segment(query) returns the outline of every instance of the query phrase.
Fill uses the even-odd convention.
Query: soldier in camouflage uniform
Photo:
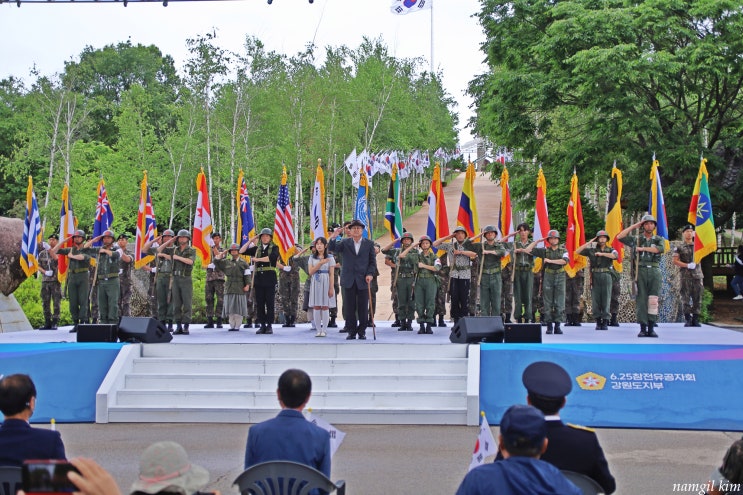
[[[224,301],[225,279],[225,274],[212,263],[209,263],[206,268],[205,299],[206,307],[205,311],[207,319],[207,323],[204,328],[215,328],[214,321],[216,315],[216,328],[223,328],[222,321],[222,313]],[[212,248],[212,253],[214,257],[222,255],[221,246],[221,234],[216,232],[211,235],[214,245]],[[214,304],[216,299],[216,309]]]
[[[173,270],[172,299],[174,319],[177,325],[177,327],[174,333],[188,335],[192,312],[193,288],[192,273],[193,267],[196,257],[196,250],[189,245],[191,238],[190,232],[185,229],[180,229],[176,238],[177,245],[172,255],[173,263]]]
[[[130,308],[130,304],[132,292],[132,270],[134,258],[131,252],[127,249],[128,241],[128,237],[124,232],[118,236],[117,240],[119,255],[119,282],[120,286],[119,309],[119,315],[123,317],[127,317],[131,315]]]
[[[73,324],[88,323],[89,293],[90,286],[89,271],[91,255],[90,250],[83,248],[83,242],[86,234],[81,230],[76,230],[73,235],[62,241],[50,250],[51,255],[62,255],[67,256],[69,262],[67,273],[67,288],[70,312],[73,320]],[[72,239],[73,246],[69,248],[60,248],[68,239]],[[77,331],[73,328],[72,332]]]
[[[436,296],[435,307],[435,314],[438,315],[438,327],[447,327],[444,318],[446,311],[446,301],[449,285],[449,273],[448,256],[438,256],[441,263],[441,268],[436,274],[439,279],[439,282]]]
[[[173,265],[173,261],[172,254],[175,250],[171,246],[174,240],[174,232],[170,229],[166,229],[161,235],[156,238],[146,242],[142,250],[155,257],[155,265],[154,269],[155,279],[155,290],[157,319],[164,323],[167,323],[168,330],[172,332],[173,328],[173,306],[171,296],[171,292]]]
[[[525,251],[526,248],[529,244],[529,237],[531,230],[528,224],[524,223],[518,225],[516,230],[518,237],[509,247],[513,253],[514,261],[513,269],[515,270],[513,288],[515,306],[513,314],[514,320],[518,323],[526,323],[533,317],[532,306],[532,299],[534,291],[534,272],[533,274],[534,261],[533,256]]]
[[[48,237],[48,242],[38,256],[39,270],[42,274],[41,295],[43,312],[45,321],[44,326],[39,329],[44,330],[57,329],[58,322],[60,317],[61,289],[61,285],[58,279],[58,259],[56,255],[50,254],[50,250],[54,248],[58,242],[58,235],[52,234]]]
[[[278,291],[285,320],[283,327],[295,327],[300,291],[300,265],[297,260],[307,251],[297,244],[297,248],[302,250],[297,252],[287,260],[287,264],[283,264],[280,258],[277,262],[277,267],[279,270]]]
[[[478,283],[480,260],[477,256],[471,259],[470,270],[470,279],[471,281],[469,289],[468,308],[468,312],[469,316],[474,316],[480,314],[481,302],[480,297],[480,292],[478,289]],[[473,246],[476,245],[473,241]]]
[[[584,267],[576,272],[574,278],[567,274],[566,283],[565,305],[566,317],[566,321],[565,326],[581,326],[580,304],[580,300],[584,290],[584,284],[585,280],[584,271]]]
[[[482,270],[476,273],[474,286],[480,278],[479,291],[481,316],[501,316],[502,289],[501,264],[502,257],[509,253],[506,247],[500,240],[496,240],[497,230],[494,225],[488,225],[483,230],[483,242],[473,243],[474,250],[478,256],[478,266],[482,263]]]
[[[607,326],[619,327],[618,316],[620,302],[621,288],[621,275],[613,278],[612,281],[612,286],[610,304],[610,312],[611,318]]]
[[[701,327],[699,320],[699,316],[703,291],[703,274],[700,265],[694,262],[694,240],[695,230],[693,225],[687,224],[682,229],[682,237],[683,243],[675,247],[673,254],[673,264],[679,267],[680,279],[680,303],[682,307],[685,318],[685,327]]]
[[[513,312],[513,256],[510,255],[506,266],[502,268],[501,275],[502,282],[501,299],[501,305],[503,320],[506,323],[512,323],[511,316]]]
[[[101,235],[94,238],[86,243],[86,249],[101,238],[103,245],[97,249],[97,264],[94,282],[97,287],[94,296],[97,300],[100,311],[100,322],[106,324],[117,324],[119,320],[119,299],[120,295],[119,272],[119,265],[120,255],[117,246],[114,241],[114,233],[110,230],[105,230]]]
[[[423,234],[415,246],[409,247],[399,257],[412,257],[411,263],[416,267],[415,289],[414,287],[416,312],[418,316],[417,320],[420,326],[418,334],[433,334],[432,326],[435,321],[435,300],[438,280],[435,274],[440,268],[441,263],[438,257],[431,248],[432,243],[429,236]],[[420,246],[420,251],[413,247]]]
[[[585,252],[590,262],[591,270],[591,288],[593,317],[596,321],[596,330],[608,330],[608,319],[613,279],[617,278],[612,265],[618,254],[608,242],[610,237],[605,230],[599,230],[594,238],[576,249],[577,254]],[[593,242],[596,242],[595,247],[590,247]]]
[[[400,293],[403,297],[398,300],[398,309],[399,313],[396,312],[397,325],[399,331],[412,331],[412,322],[415,317],[415,304],[413,296],[413,285],[417,269],[415,265],[416,259],[414,256],[401,256],[402,253],[408,251],[412,248],[414,239],[413,234],[409,232],[404,232],[400,238],[401,248],[395,248],[394,245],[397,240],[392,241],[381,250],[386,256],[386,263],[388,260],[393,267],[391,282],[391,289],[395,296]]]
[[[564,268],[568,260],[568,252],[559,245],[559,234],[557,230],[550,230],[546,238],[547,244],[542,248],[535,247],[537,243],[546,240],[542,239],[534,240],[526,249],[527,253],[531,253],[536,257],[542,258],[543,267],[542,284],[542,304],[544,311],[544,319],[547,325],[547,334],[553,333],[553,325],[555,334],[563,334],[560,326],[565,314],[565,292],[566,274]]]

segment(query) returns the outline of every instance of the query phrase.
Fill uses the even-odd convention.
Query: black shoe
[[[648,337],[654,338],[658,338],[658,334],[654,331],[653,327],[655,327],[657,323],[653,322],[649,322],[648,325],[648,329],[646,335]]]
[[[554,329],[554,334],[563,334],[563,332],[561,328],[560,327],[560,322],[555,322]]]
[[[339,333],[349,333],[349,332],[348,328],[345,327],[340,330],[339,329]],[[329,326],[330,328],[330,325]]]
[[[701,327],[701,325],[699,321],[699,315],[697,314],[693,314],[692,316],[691,323],[691,327]]]
[[[255,328],[263,328],[264,326],[264,325],[256,321],[254,325]]]
[[[574,325],[573,320],[573,315],[571,314],[566,314],[566,319],[565,326],[572,326]]]
[[[337,328],[336,317],[331,317],[329,320],[327,327],[330,328]]]
[[[173,325],[172,321],[168,321],[167,324],[167,328],[170,333],[173,333]]]
[[[239,328],[229,328],[228,331],[230,332],[234,332],[232,331],[236,332],[239,331]]]
[[[52,320],[52,324],[51,329],[53,330],[57,330],[58,328],[58,324],[59,318],[53,318]]]
[[[247,323],[243,325],[243,328],[252,328],[252,320],[253,319],[249,318],[247,319]]]
[[[259,330],[256,331],[256,334],[264,334],[266,330],[266,327],[262,324],[256,324],[259,326]]]
[[[616,327],[620,326],[619,325],[617,317],[617,313],[612,313],[611,315],[611,319],[608,325],[609,326]]]
[[[355,334],[348,332],[347,330],[345,331],[349,333],[348,334],[346,337],[346,340],[354,340],[356,338]]]
[[[581,327],[582,326],[581,321],[581,316],[579,313],[573,315],[573,326]]]
[[[174,334],[181,334],[183,333],[183,329],[181,323],[178,323],[175,332],[174,330]]]
[[[391,327],[395,328],[396,327],[401,327],[401,323],[397,315],[395,315],[395,319],[393,323],[392,322]]]
[[[637,336],[640,338],[647,337],[649,337],[647,330],[647,325],[644,323],[640,323],[640,331]]]
[[[408,320],[404,319],[402,321],[396,320],[397,325],[398,327],[398,331],[407,331]],[[394,324],[391,326],[395,326]]]
[[[684,327],[691,327],[692,325],[691,318],[692,318],[691,314],[685,314],[685,322]]]
[[[272,328],[271,324],[268,324],[264,331],[264,334],[273,334]]]
[[[287,327],[294,328],[295,326],[295,317],[289,317],[288,320]]]
[[[501,316],[503,317],[503,322],[506,323],[512,323],[510,313],[505,313]]]
[[[428,334],[433,334],[432,327],[432,323],[428,322],[427,324],[426,322],[426,326],[425,333]]]
[[[219,317],[216,320],[216,328],[223,328],[222,319],[223,318]]]
[[[420,328],[417,333],[420,334],[425,334],[426,332],[425,324],[421,323],[420,326]]]
[[[358,340],[366,340],[367,338],[365,332],[360,332],[362,333],[358,333]]]
[[[69,332],[70,333],[77,333],[77,330],[78,324],[82,323],[80,322],[75,322],[74,326],[73,327]]]
[[[602,330],[602,319],[596,319],[596,323],[595,330]]]
[[[45,321],[44,325],[38,328],[38,330],[50,330],[52,329],[52,325],[51,320],[45,320]]]
[[[209,329],[214,328],[213,318],[208,316],[207,323],[204,327],[205,329]]]
[[[189,335],[189,324],[184,324],[183,331],[181,333],[184,335]]]
[[[547,327],[546,334],[552,334],[553,332],[553,326],[551,322],[547,323],[546,324]]]

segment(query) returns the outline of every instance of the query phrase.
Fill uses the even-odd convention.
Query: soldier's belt
[[[118,278],[120,274],[116,273],[114,274],[107,274],[100,280],[108,280],[114,278]]]
[[[518,265],[514,268],[518,271],[530,271],[532,270],[532,266],[530,265]]]
[[[80,273],[84,273],[89,271],[89,269],[87,268],[82,268],[78,269],[75,269],[71,270],[71,273],[75,274]]]
[[[434,278],[435,275],[431,272],[427,270],[425,271],[423,271],[419,272],[418,277],[419,278]]]
[[[564,272],[564,268],[554,269],[550,268],[546,268],[543,270],[547,273],[559,273]]]
[[[646,262],[642,262],[642,263],[638,265],[643,268],[648,268],[659,267],[659,264],[656,262],[652,262],[648,263]]]
[[[266,266],[268,267],[257,267],[256,270],[257,272],[270,271],[275,271],[276,268],[271,266]]]
[[[499,268],[491,268],[489,269],[483,269],[483,274],[494,274],[501,273],[501,269]]]
[[[415,276],[415,274],[413,273],[398,273],[398,278],[411,278]]]
[[[189,277],[191,276],[191,272],[176,270],[178,271],[174,271],[173,274],[174,276]]]
[[[612,270],[609,268],[598,268],[590,270],[594,273],[600,273],[609,272]]]

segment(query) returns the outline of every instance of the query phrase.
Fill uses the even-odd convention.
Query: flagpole
[[[430,68],[431,72],[431,76],[433,79],[434,69],[434,14],[433,16],[434,9],[434,5],[432,1],[430,12],[431,12],[430,19],[430,59],[431,66]]]

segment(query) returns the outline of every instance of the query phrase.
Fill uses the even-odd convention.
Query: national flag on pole
[[[504,165],[500,180],[501,192],[501,200],[498,218],[498,230],[503,239],[514,232],[510,188],[509,183],[510,177],[507,169]],[[509,253],[501,258],[501,264],[503,269],[510,261],[511,257]]]
[[[147,178],[146,170],[140,187],[140,197],[138,210],[134,250],[135,248],[134,265],[136,269],[141,268],[154,260],[154,255],[149,254],[144,251],[145,244],[154,240],[157,235],[157,226]]]
[[[237,193],[236,197],[238,214],[237,219],[236,232],[234,238],[235,242],[241,247],[248,243],[251,238],[255,236],[255,227],[251,203],[243,171],[240,170],[237,181]]]
[[[60,214],[60,227],[59,240],[62,248],[71,248],[73,244],[71,239],[67,240],[75,231],[77,227],[77,221],[74,215],[71,202],[69,195],[69,187],[65,183],[62,193],[62,204]],[[67,256],[58,256],[58,279],[61,284],[66,280],[69,265],[69,261]]]
[[[402,214],[400,206],[400,188],[399,179],[397,171],[397,166],[393,164],[388,192],[388,197],[386,203],[384,222],[385,227],[390,233],[392,239],[398,239],[402,236],[403,232]],[[399,240],[396,244],[398,246]]]
[[[390,10],[393,14],[400,15],[405,15],[409,13],[432,9],[432,0],[392,0]]]
[[[192,243],[203,265],[211,264],[213,242],[211,235],[213,229],[206,177],[202,168],[196,178],[197,199],[193,230],[193,239]]]
[[[273,238],[273,242],[278,246],[283,263],[286,264],[289,257],[293,255],[295,251],[295,241],[291,208],[287,183],[288,178],[285,166],[283,168],[276,208],[275,220]]]
[[[698,264],[707,255],[713,253],[717,250],[717,238],[715,230],[713,214],[708,182],[709,178],[706,166],[707,159],[702,159],[700,165],[698,176],[696,180],[689,209],[688,220],[695,228],[694,255],[694,262]]]
[[[369,203],[369,187],[365,172],[361,170],[355,210],[354,219],[358,219],[364,223],[366,227],[364,228],[363,235],[364,238],[373,238],[372,235],[373,230],[372,227]]]
[[[665,239],[665,246],[666,252],[670,247],[667,218],[659,171],[659,162],[654,156],[650,174],[651,186],[649,201],[648,212],[656,218],[656,228],[655,233]]]
[[[24,223],[24,229],[21,248],[20,265],[27,277],[31,277],[39,269],[38,255],[39,247],[42,241],[42,236],[39,211],[36,196],[33,187],[32,177],[29,175],[26,201]]]
[[[465,180],[463,186],[457,218],[457,225],[465,228],[469,237],[473,236],[479,232],[479,223],[477,215],[474,192],[474,182],[476,174],[474,164],[470,161],[466,170]]]
[[[614,163],[611,174],[611,178],[609,186],[605,222],[605,229],[610,239],[613,249],[617,251],[619,257],[613,263],[614,269],[620,273],[623,271],[623,263],[624,245],[615,237],[624,229],[622,218],[621,206],[622,186],[622,172],[616,167],[616,163]]]
[[[428,197],[429,211],[428,210],[427,235],[433,240],[450,235],[449,229],[448,219],[442,185],[440,171],[440,164],[435,163],[431,186]],[[433,249],[438,253],[438,248]]]
[[[114,220],[114,216],[107,194],[103,178],[101,178],[98,184],[97,191],[97,199],[93,233],[94,238],[102,235],[104,231],[111,229]],[[93,247],[101,247],[103,243],[101,238],[92,244]]]
[[[547,187],[546,182],[541,165],[538,174],[536,196],[535,213],[535,217],[533,235],[533,239],[539,239],[546,238],[550,228],[546,198],[546,193]],[[538,273],[542,267],[542,259],[535,256],[533,272]],[[537,243],[537,247],[544,247],[544,241]]]
[[[319,160],[318,162],[315,181],[314,183],[310,213],[310,227],[313,240],[319,237],[327,237],[327,214],[325,204],[325,196],[324,173]]]
[[[312,423],[328,432],[330,436],[330,453],[331,459],[342,443],[346,434],[342,431],[338,429],[324,419],[314,415],[310,409],[306,416],[307,421]]]
[[[587,264],[586,257],[576,253],[575,250],[585,243],[585,233],[583,225],[583,217],[578,178],[575,170],[571,180],[570,197],[567,209],[567,227],[565,247],[568,254],[568,262],[565,266],[565,271],[571,278],[575,276],[577,272],[584,268]]]
[[[485,414],[481,412],[482,420],[475,446],[472,456],[472,460],[468,470],[471,470],[485,463],[486,458],[497,453],[498,448]]]

